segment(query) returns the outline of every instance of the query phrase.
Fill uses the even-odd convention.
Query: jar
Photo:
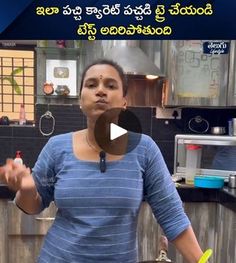
[[[194,183],[194,178],[197,172],[197,168],[201,167],[200,166],[202,149],[202,147],[203,146],[199,145],[190,144],[186,146],[187,151],[186,154],[186,165],[185,180],[186,184],[190,184],[193,185]]]
[[[229,175],[229,179],[228,186],[231,188],[236,188],[236,174],[231,174]]]
[[[43,87],[43,91],[45,94],[46,95],[52,95],[54,92],[53,83],[44,83]]]

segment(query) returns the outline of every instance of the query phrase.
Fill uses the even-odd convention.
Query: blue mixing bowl
[[[224,185],[224,178],[219,177],[215,176],[196,176],[194,179],[194,186],[204,188],[222,188]]]

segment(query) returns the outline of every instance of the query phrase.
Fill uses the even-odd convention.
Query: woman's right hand
[[[32,180],[28,180],[28,178],[32,177],[30,175],[30,169],[25,166],[25,165],[14,163],[13,159],[7,159],[6,163],[5,165],[0,167],[0,182],[6,184],[9,188],[10,189],[16,192],[19,190],[22,190],[33,189],[31,188],[35,186],[33,185],[32,184]]]

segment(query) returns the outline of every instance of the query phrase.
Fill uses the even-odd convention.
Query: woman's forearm
[[[173,239],[173,243],[186,260],[189,263],[197,263],[201,257],[203,253],[198,243],[192,228],[191,226],[183,232],[174,240]]]
[[[25,212],[29,214],[36,214],[40,212],[41,212],[41,202],[42,202],[41,198],[36,189],[34,181],[31,175],[27,177],[29,178],[24,178],[24,185],[27,185],[27,187],[23,187],[19,190],[17,191],[15,201],[17,205],[18,206]]]
[[[36,187],[35,182],[30,172],[30,169],[25,166],[25,165],[14,163],[13,159],[7,159],[6,164],[0,167],[0,180],[9,187],[12,191],[16,192],[15,202],[21,209],[27,213],[31,214],[35,214],[41,212],[41,205],[42,201],[40,196],[37,191]]]

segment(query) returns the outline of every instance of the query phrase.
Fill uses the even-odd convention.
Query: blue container
[[[219,177],[215,176],[195,176],[194,181],[194,186],[204,188],[222,188],[224,185],[224,178]]]

